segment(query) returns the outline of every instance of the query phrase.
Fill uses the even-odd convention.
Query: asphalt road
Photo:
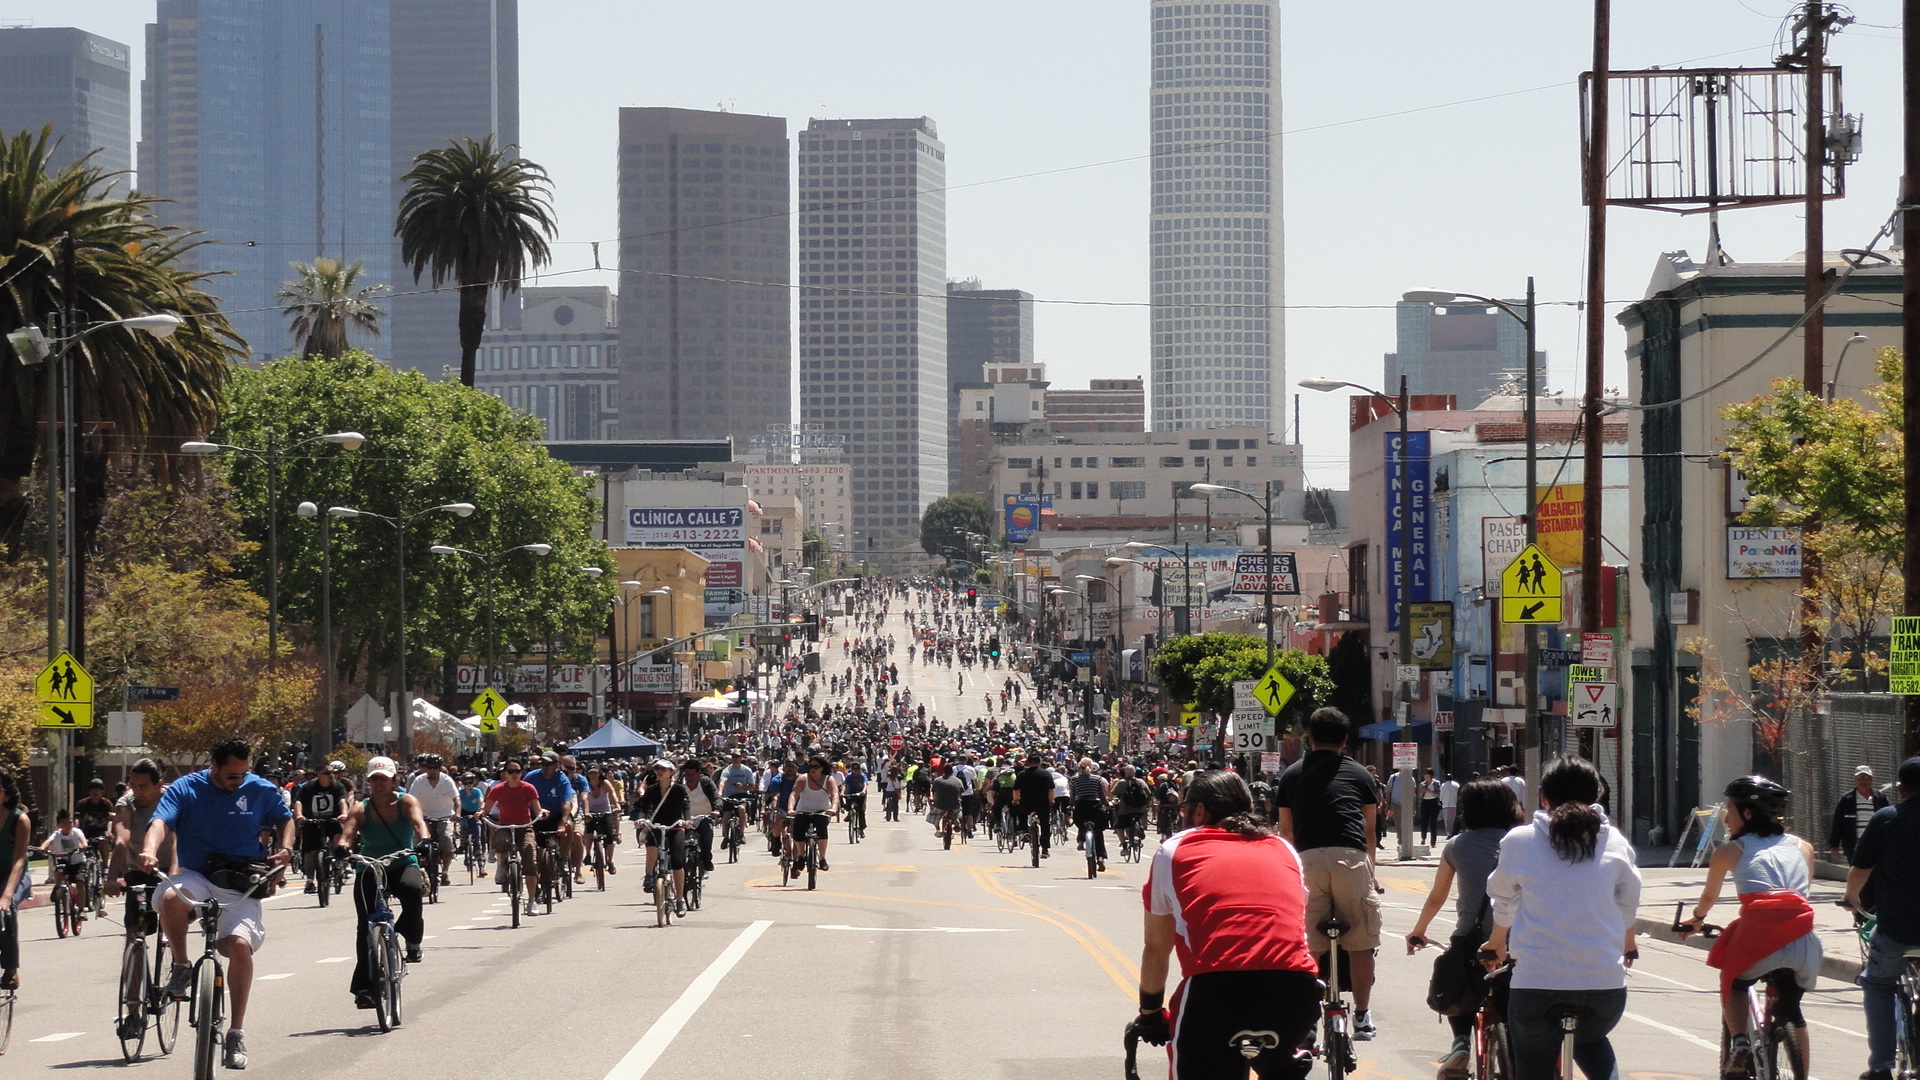
[[[346,993],[353,937],[351,904],[321,910],[297,891],[272,899],[248,1032],[253,1072],[276,1077],[449,1076],[498,1067],[589,1080],[695,1076],[989,1080],[1113,1080],[1121,1074],[1120,1030],[1133,1013],[1144,864],[1118,866],[1091,882],[1069,846],[1036,870],[982,842],[943,851],[924,820],[874,825],[866,842],[850,848],[838,826],[817,891],[783,887],[763,845],[712,875],[704,911],[657,930],[630,841],[604,894],[588,888],[555,912],[509,930],[499,892],[457,884],[428,913],[427,957],[406,979],[407,1023],[393,1034],[377,1035]],[[11,1050],[0,1062],[0,1077],[93,1067],[151,1076],[188,1075],[185,1053],[123,1067],[112,1029],[118,926],[92,922],[80,939],[56,940],[47,908],[25,912],[23,981]],[[1712,1080],[1718,1047],[1714,975],[1697,949],[1644,940],[1625,1019],[1614,1036],[1624,1075],[1632,1080]],[[1375,1012],[1381,1037],[1360,1047],[1363,1078],[1426,1080],[1447,1043],[1446,1026],[1422,1004],[1432,953],[1412,958],[1384,949]],[[1826,981],[1808,1000],[1816,1078],[1839,1080],[1865,1067],[1858,990]],[[1388,931],[1397,936],[1411,926],[1431,875],[1430,865],[1383,866]],[[918,694],[955,684],[950,668],[902,667]]]

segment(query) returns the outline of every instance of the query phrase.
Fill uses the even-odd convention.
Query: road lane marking
[[[1103,949],[1137,982],[1139,974],[1137,968],[1131,959],[1093,926],[1060,910],[1041,904],[1037,899],[1020,896],[1005,888],[997,875],[999,871],[989,868],[981,868],[975,878],[993,882],[1001,894],[1019,904],[1026,905],[1072,924],[1085,934],[1087,938]]]
[[[976,927],[863,927],[840,924],[820,924],[814,928],[826,930],[870,932],[898,932],[902,933],[933,932],[956,934],[1018,932],[1012,928]]]
[[[341,957],[335,957],[323,958],[316,961],[319,964],[331,964],[348,962],[354,958],[343,956]]]
[[[1125,996],[1132,998],[1137,991],[1138,971],[1123,960],[1117,967],[1111,958],[1086,935],[1076,930],[1067,917],[1028,898],[1012,893],[987,870],[980,868],[970,868],[977,882],[988,892],[1014,902],[1019,912],[1049,923],[1065,933],[1083,948],[1108,975]]]
[[[293,977],[291,973],[278,973],[274,974],[262,975],[256,977],[258,981],[274,981],[287,979]]]
[[[749,925],[683,992],[680,996],[653,1024],[606,1076],[606,1080],[641,1080],[724,978],[772,924],[772,920],[758,920]]]
[[[83,1036],[86,1032],[61,1032],[29,1040],[34,1043],[51,1043],[64,1041]]]
[[[1717,1056],[1721,1049],[1718,1044],[1698,1037],[1682,1029],[1630,1012],[1622,1014],[1627,1018],[1680,1038],[1697,1046],[1712,1052]]]

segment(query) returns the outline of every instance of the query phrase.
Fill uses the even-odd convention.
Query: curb
[[[1639,916],[1636,920],[1636,930],[1640,935],[1671,943],[1680,944],[1703,951],[1709,950],[1711,942],[1696,935],[1683,940],[1671,928],[1671,923],[1663,920]],[[1846,959],[1823,953],[1820,975],[1823,977],[1851,984],[1857,981],[1863,965],[1856,959]]]

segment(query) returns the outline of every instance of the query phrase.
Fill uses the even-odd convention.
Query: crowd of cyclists
[[[1371,998],[1381,931],[1377,853],[1387,802],[1382,783],[1345,753],[1351,725],[1332,708],[1307,721],[1303,754],[1281,776],[1244,778],[1168,746],[1125,755],[1069,725],[1077,710],[1069,688],[1005,673],[997,618],[928,583],[893,583],[861,593],[839,636],[840,670],[823,675],[783,672],[771,720],[754,729],[706,735],[651,761],[582,762],[558,747],[451,769],[434,753],[405,764],[376,756],[354,775],[341,760],[271,779],[253,768],[254,748],[238,740],[212,747],[208,767],[169,782],[151,759],[134,763],[119,792],[97,781],[35,846],[16,781],[0,771],[0,991],[19,987],[18,910],[30,894],[29,853],[45,854],[53,887],[81,889],[87,909],[124,894],[126,935],[160,934],[171,957],[161,994],[179,1001],[189,993],[188,925],[196,904],[215,899],[232,1005],[222,1064],[244,1069],[253,955],[267,939],[260,898],[293,879],[322,907],[353,883],[357,962],[348,988],[358,1009],[379,1005],[369,915],[388,909],[409,964],[424,962],[425,907],[463,864],[475,884],[511,892],[516,917],[546,915],[593,871],[603,887],[629,822],[644,853],[641,885],[685,915],[704,875],[761,847],[789,879],[831,870],[833,842],[861,843],[874,794],[884,823],[920,816],[944,849],[981,840],[1039,863],[1070,843],[1098,876],[1111,858],[1150,858],[1136,1038],[1168,1045],[1172,1077],[1239,1075],[1250,1063],[1265,1078],[1302,1076],[1330,1050],[1314,1028],[1335,941],[1354,1002],[1350,1038],[1377,1037]],[[1448,1018],[1453,1042],[1439,1062],[1440,1080],[1550,1080],[1563,1041],[1587,1077],[1616,1075],[1609,1035],[1625,1011],[1641,883],[1632,846],[1605,816],[1599,772],[1576,757],[1546,766],[1531,801],[1517,777],[1476,779],[1450,788],[1437,873],[1405,946],[1446,948],[1428,1000]],[[1719,969],[1727,1080],[1749,1080],[1758,1055],[1792,1054],[1799,1079],[1812,1067],[1801,1001],[1822,966],[1809,900],[1814,851],[1786,828],[1789,792],[1764,777],[1745,777],[1725,788],[1728,842],[1713,853],[1698,904],[1675,931],[1719,933],[1708,962]],[[1846,901],[1862,908],[1874,892],[1879,920],[1865,974],[1869,1060],[1863,1080],[1892,1080],[1901,980],[1920,928],[1920,758],[1901,765],[1897,803],[1861,813]],[[963,701],[969,676],[988,687],[976,717],[940,716],[901,682],[902,665],[951,671]],[[1786,1031],[1792,1050],[1762,1044],[1747,992],[1767,986],[1768,1020]],[[1483,1064],[1487,1012],[1499,1015],[1506,1072]],[[1724,930],[1705,921],[1731,883],[1741,912]],[[1454,930],[1445,944],[1428,934],[1451,898]],[[1253,1030],[1277,1035],[1270,1046],[1228,1042]],[[1177,952],[1184,981],[1175,988],[1168,961]]]

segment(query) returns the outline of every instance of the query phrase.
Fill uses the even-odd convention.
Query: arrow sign
[[[1541,610],[1545,605],[1546,601],[1536,601],[1521,608],[1520,616],[1516,621],[1528,622],[1536,620]]]
[[[1610,682],[1575,683],[1571,688],[1573,709],[1572,726],[1581,727],[1613,727],[1616,722],[1613,704],[1617,699],[1618,684]]]

